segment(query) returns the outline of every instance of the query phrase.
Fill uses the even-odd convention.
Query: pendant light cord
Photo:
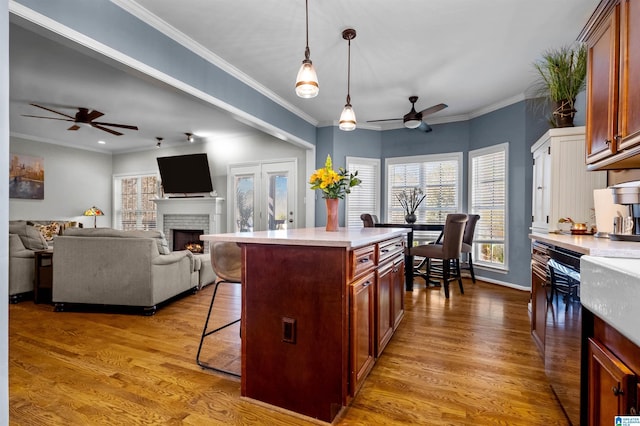
[[[305,56],[305,60],[309,60],[310,56],[309,41],[308,43],[309,35],[309,27],[308,20],[309,22],[308,15],[308,0],[305,0],[306,20],[306,41]]]
[[[350,46],[351,38],[349,38],[348,41],[348,86],[347,95],[346,102],[347,100],[347,105],[350,105]]]

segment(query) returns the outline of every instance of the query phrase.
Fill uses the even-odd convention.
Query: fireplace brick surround
[[[222,209],[224,199],[219,197],[202,197],[200,198],[166,198],[153,200],[157,206],[157,228],[163,231],[167,239],[169,247],[173,247],[173,229],[184,230],[202,229],[205,234],[212,234],[221,233]],[[204,245],[204,252],[209,254],[209,247],[208,242]]]

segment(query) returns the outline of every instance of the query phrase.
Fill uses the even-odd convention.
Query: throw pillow
[[[58,222],[51,222],[50,224],[44,225],[34,224],[33,226],[40,231],[45,241],[52,241],[55,235],[59,235],[61,227]]]
[[[49,248],[47,242],[41,233],[36,227],[27,225],[25,228],[25,233],[19,235],[25,247],[26,248],[32,250],[44,250]]]
[[[159,253],[163,255],[166,255],[171,253],[171,252],[168,246],[168,243],[164,234],[162,231],[157,231],[160,233],[160,237],[157,240]]]

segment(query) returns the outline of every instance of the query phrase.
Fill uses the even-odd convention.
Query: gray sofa
[[[204,255],[194,255],[187,250],[172,252],[168,251],[163,233],[156,231],[124,231],[105,228],[66,229],[62,235],[55,238],[52,299],[58,311],[64,310],[66,304],[112,305],[142,307],[144,313],[151,315],[155,312],[159,304],[188,291],[194,291],[201,287],[200,278],[200,271],[203,265],[202,259],[209,259]]]
[[[76,222],[44,220],[31,221],[21,220],[11,220],[9,224],[9,299],[11,303],[16,303],[30,296],[34,289],[34,280],[35,272],[34,255],[35,251],[48,249],[52,247],[54,234],[58,234],[60,230],[73,226],[77,226]]]

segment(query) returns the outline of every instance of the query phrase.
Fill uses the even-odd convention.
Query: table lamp
[[[97,216],[101,216],[104,215],[104,214],[101,209],[98,208],[94,206],[92,206],[92,207],[84,211],[84,216],[93,216],[94,218],[94,228],[96,228],[97,222]]]

